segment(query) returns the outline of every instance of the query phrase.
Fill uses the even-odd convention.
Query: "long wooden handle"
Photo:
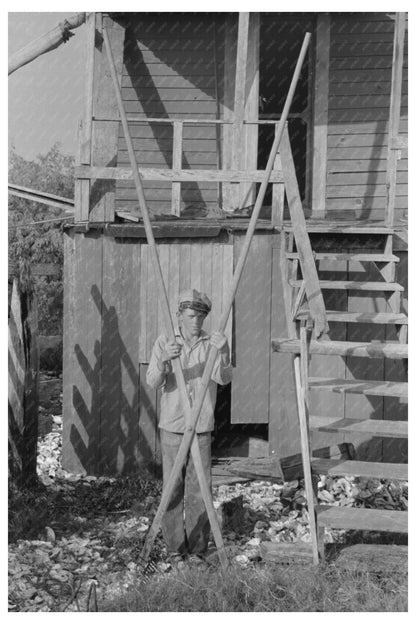
[[[231,286],[220,322],[219,331],[224,332],[248,253],[258,217],[261,208],[276,156],[288,116],[293,97],[310,40],[312,34],[306,33],[295,69],[283,111],[268,160],[265,177],[261,185],[245,237],[244,243],[235,270]],[[197,395],[192,411],[192,417],[186,429],[173,466],[171,474],[162,497],[152,525],[147,535],[142,554],[145,559],[149,556],[151,548],[172,495],[178,476],[190,447],[212,373],[218,350],[211,345],[201,382],[200,390]]]
[[[136,161],[135,154],[128,126],[127,118],[124,107],[115,68],[114,61],[107,31],[103,28],[103,34],[111,75],[113,81],[121,120],[128,150],[132,171],[140,206],[147,239],[151,253],[151,258],[156,277],[156,281],[163,313],[166,332],[170,340],[175,340],[174,328],[170,312],[169,303],[155,242],[142,184]],[[226,567],[228,563],[225,553],[224,545],[216,513],[213,505],[211,493],[204,473],[198,444],[196,439],[191,448],[192,457],[206,508],[217,547],[221,564]],[[179,358],[174,358],[172,363],[188,426],[191,418],[191,409],[182,368]],[[171,498],[179,471],[173,481],[170,494],[166,504],[166,508]],[[179,470],[184,464],[186,453],[181,462]]]

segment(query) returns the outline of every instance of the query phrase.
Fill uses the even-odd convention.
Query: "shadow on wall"
[[[145,468],[149,473],[154,475],[160,472],[155,455],[155,448],[151,448],[142,432],[142,420],[148,418],[156,430],[156,407],[148,398],[149,389],[144,386],[140,378],[138,362],[133,362],[120,335],[118,314],[114,306],[106,306],[98,288],[94,285],[91,289],[92,300],[101,314],[101,341],[95,340],[93,359],[84,352],[80,344],[74,345],[76,359],[89,387],[88,399],[76,384],[72,390],[72,401],[73,419],[69,433],[69,444],[77,462],[87,474],[102,475],[130,474],[138,469]],[[139,409],[140,401],[144,405]]]

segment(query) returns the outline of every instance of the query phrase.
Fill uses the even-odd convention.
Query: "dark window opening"
[[[309,14],[297,14],[291,17],[284,14],[262,14],[260,25],[260,52],[259,119],[265,120],[280,119],[303,40],[306,32],[312,32],[314,18]],[[301,197],[303,201],[307,196],[307,167],[308,129],[310,114],[309,89],[310,66],[308,55],[305,60],[289,114],[288,128]],[[258,169],[265,168],[274,137],[274,125],[264,124],[259,127]],[[271,205],[271,187],[264,200],[266,205]]]

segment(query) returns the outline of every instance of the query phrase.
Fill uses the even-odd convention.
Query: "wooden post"
[[[403,67],[404,43],[406,20],[406,13],[396,13],[394,37],[392,76],[390,100],[389,128],[388,147],[387,176],[386,184],[387,190],[386,224],[392,226],[394,221],[394,216],[397,172],[397,163],[400,157],[400,151],[395,144],[399,132]]]
[[[96,12],[96,36],[94,66],[94,89],[93,104],[94,128],[92,150],[92,159],[97,166],[116,166],[117,162],[119,126],[120,127],[118,108],[111,77],[106,69],[107,65],[102,39],[100,35],[103,27],[107,27],[114,55],[118,83],[121,84],[121,79],[123,63],[125,28],[107,16]],[[92,187],[90,199],[90,210],[89,221],[113,222],[115,205],[115,182],[110,180],[97,180]],[[97,118],[107,120],[98,122]]]
[[[272,225],[277,226],[283,226],[284,202],[284,183],[273,183],[272,188],[272,198],[271,217],[271,221]],[[275,157],[274,169],[282,172],[282,167],[281,160],[279,152]],[[275,126],[275,136],[278,130],[278,123]]]
[[[37,480],[36,468],[37,454],[38,412],[38,375],[39,367],[37,307],[29,264],[25,263],[21,266],[19,278],[14,278],[9,323],[8,353],[9,357],[8,419],[9,423],[9,471],[11,479],[20,487],[29,487],[34,485]]]
[[[328,111],[329,77],[330,47],[330,15],[326,13],[318,13],[316,37],[315,88],[314,105],[313,164],[312,187],[312,217],[321,217],[325,215],[326,192],[327,162]]]
[[[315,325],[316,338],[318,338],[324,333],[328,333],[328,326],[326,318],[326,312],[310,241],[307,231],[305,219],[300,197],[293,158],[288,133],[286,128],[283,137],[281,147],[281,159],[285,183],[285,188],[288,201],[290,214],[293,226],[293,230],[300,261],[307,296],[310,309]]]
[[[247,60],[249,29],[249,13],[243,12],[239,13],[237,43],[233,113],[232,117],[233,123],[229,131],[225,129],[225,143],[229,143],[230,149],[228,156],[225,160],[232,170],[241,170],[243,143],[244,122],[246,93]],[[240,184],[226,184],[224,187],[224,211],[231,212],[239,207],[240,191]],[[228,37],[226,41],[226,71],[228,66],[229,60],[227,57],[227,41],[230,48],[230,32],[228,32]]]
[[[178,172],[182,167],[182,150],[183,128],[183,121],[174,121],[173,128],[173,146],[172,169]],[[181,200],[181,182],[172,182],[172,214],[179,217],[181,213],[181,208],[180,204]]]
[[[300,356],[296,355],[294,361],[295,377],[298,409],[299,423],[301,440],[302,458],[306,498],[307,500],[311,537],[313,561],[316,566],[319,562],[318,542],[317,525],[315,511],[315,499],[312,480],[308,420],[308,381],[307,377],[308,359],[308,353],[306,333],[306,329],[303,324],[300,331],[301,348],[301,352]]]
[[[76,13],[57,25],[56,27],[27,45],[12,56],[9,61],[8,70],[9,75],[21,67],[31,62],[41,55],[56,48],[60,45],[68,40],[74,34],[70,31],[82,25],[85,21],[86,13]]]

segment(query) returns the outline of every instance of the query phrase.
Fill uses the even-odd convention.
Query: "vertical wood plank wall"
[[[386,179],[388,128],[394,29],[394,18],[384,13],[362,13],[358,21],[355,14],[331,14],[328,120],[328,133],[326,205],[327,210],[340,211],[353,210],[352,218],[383,218],[386,205]],[[407,208],[407,175],[408,167],[407,156],[404,152],[398,166],[395,218],[399,219]],[[407,53],[405,53],[400,132],[407,135]]]

